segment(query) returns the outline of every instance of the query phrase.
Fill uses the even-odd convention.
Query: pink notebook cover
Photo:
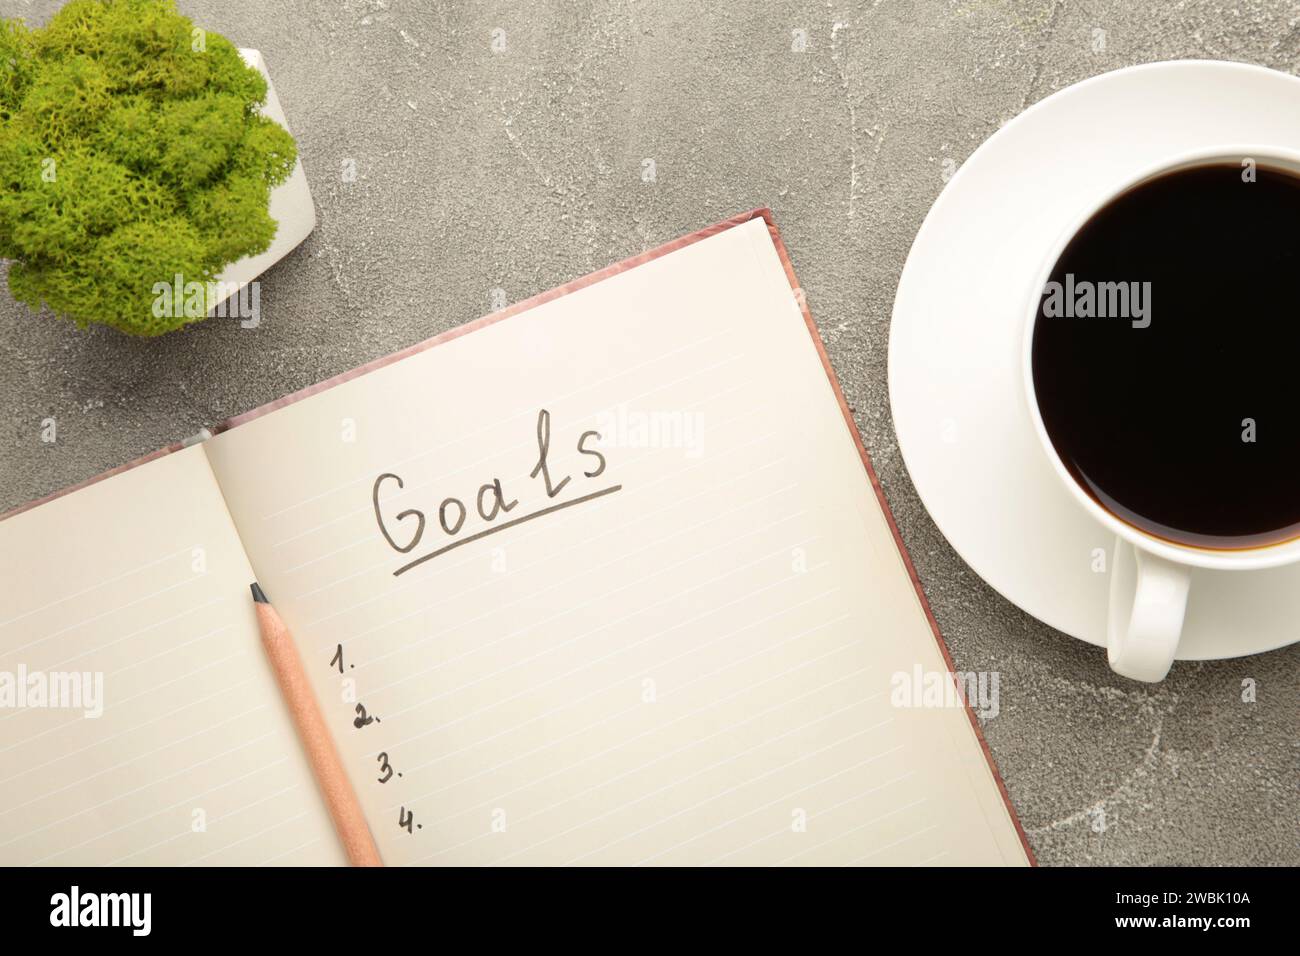
[[[214,435],[430,348],[498,322],[759,217],[764,220],[791,286],[797,293],[800,289],[787,251],[781,239],[770,208],[759,208],[734,216],[463,325],[248,411],[212,427]],[[878,500],[941,653],[950,672],[956,670],[916,572],[841,389],[804,296],[796,295],[804,320],[837,399],[845,423],[855,443],[864,468]],[[0,517],[5,519],[185,447],[177,442],[77,484],[18,507]],[[967,703],[965,710],[1031,866],[1037,863],[972,708]]]

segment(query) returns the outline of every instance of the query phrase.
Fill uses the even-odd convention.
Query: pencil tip
[[[253,582],[250,586],[253,599],[256,603],[268,604],[269,602],[265,594],[257,582]]]

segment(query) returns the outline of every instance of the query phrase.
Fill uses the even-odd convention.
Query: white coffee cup
[[[1269,146],[1229,145],[1181,152],[1116,184],[1083,209],[1050,250],[1030,291],[1022,355],[1022,370],[1031,421],[1050,464],[1075,501],[1116,536],[1111,571],[1107,632],[1108,660],[1113,670],[1126,677],[1151,682],[1163,680],[1175,659],[1185,616],[1194,568],[1242,572],[1271,568],[1300,560],[1300,538],[1265,546],[1227,550],[1196,547],[1155,537],[1108,512],[1075,479],[1060,458],[1046,430],[1035,393],[1032,369],[1032,340],[1046,284],[1067,245],[1094,214],[1127,190],[1165,173],[1185,168],[1220,163],[1280,168],[1300,175],[1300,152]]]

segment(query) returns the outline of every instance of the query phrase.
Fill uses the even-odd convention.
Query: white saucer
[[[960,556],[992,587],[1027,612],[1067,634],[1104,647],[1109,573],[1094,571],[1095,549],[1103,549],[1107,570],[1114,563],[1114,537],[1084,511],[1059,482],[1034,436],[1020,379],[1020,353],[1031,284],[1050,246],[1084,205],[1124,179],[1174,153],[1214,144],[1257,143],[1300,148],[1300,79],[1265,68],[1217,61],[1173,61],[1129,68],[1094,77],[1050,96],[1003,126],[966,161],[934,204],[912,246],[895,299],[889,346],[889,386],[894,424],[906,466],[928,512]],[[1234,657],[1277,648],[1300,639],[1300,565],[1265,571],[1241,572],[1195,570],[1178,658],[1195,660]]]

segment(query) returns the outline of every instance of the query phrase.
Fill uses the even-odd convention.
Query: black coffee
[[[1042,295],[1032,345],[1032,376],[1042,418],[1057,453],[1082,487],[1113,515],[1157,537],[1194,546],[1228,550],[1279,543],[1300,534],[1300,178],[1281,170],[1224,163],[1170,172],[1131,189],[1094,215],[1064,250]]]

